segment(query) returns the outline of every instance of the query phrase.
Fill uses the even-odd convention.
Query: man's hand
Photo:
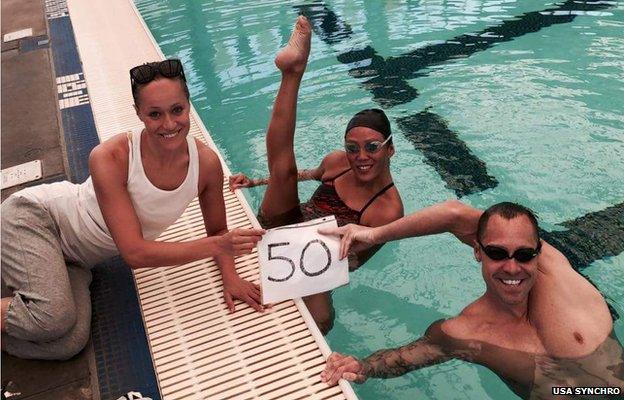
[[[234,276],[223,276],[223,293],[226,304],[230,312],[234,312],[235,310],[234,299],[239,299],[245,302],[257,311],[259,312],[263,312],[264,308],[261,303],[260,287],[256,284],[245,280],[236,275]]]
[[[232,175],[229,178],[229,187],[231,191],[233,191],[237,189],[251,187],[253,186],[252,181],[252,180],[245,175],[241,173],[236,174]]]
[[[349,250],[356,252],[359,252],[368,248],[377,243],[374,234],[374,228],[366,227],[353,224],[348,224],[344,226],[336,228],[322,228],[318,230],[318,234],[328,235],[332,235],[341,237],[340,251],[339,254],[340,259],[343,259],[348,256]]]
[[[256,247],[258,241],[260,241],[266,230],[261,229],[253,229],[235,228],[220,236],[218,242],[219,249],[222,253],[229,254],[233,256],[238,256],[248,254]]]
[[[321,374],[321,380],[331,386],[336,385],[340,379],[344,379],[350,381],[358,383],[363,383],[367,378],[364,372],[364,367],[361,361],[354,357],[333,352],[327,360],[326,367]]]

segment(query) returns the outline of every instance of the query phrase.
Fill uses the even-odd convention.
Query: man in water
[[[515,393],[524,398],[550,398],[558,387],[574,388],[589,387],[610,387],[610,391],[604,390],[597,394],[621,394],[624,390],[624,351],[614,336],[613,323],[606,302],[596,288],[573,269],[564,255],[539,237],[537,220],[529,209],[513,203],[496,204],[483,212],[456,201],[448,201],[419,211],[384,226],[371,228],[349,225],[320,233],[342,235],[341,252],[342,257],[352,248],[359,248],[402,238],[449,232],[474,249],[474,256],[482,265],[482,274],[486,284],[486,292],[454,318],[437,321],[430,325],[423,337],[402,347],[379,351],[362,360],[334,352],[329,358],[321,379],[333,385],[341,378],[360,383],[371,377],[382,378],[395,377],[417,369],[456,358],[484,365],[499,375]],[[578,394],[567,390],[559,392]]]

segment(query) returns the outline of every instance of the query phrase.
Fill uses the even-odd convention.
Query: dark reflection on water
[[[426,74],[422,70],[428,67],[440,64],[454,59],[467,57],[477,52],[486,50],[497,43],[510,41],[530,33],[534,33],[553,25],[572,22],[576,17],[582,13],[601,10],[614,6],[614,2],[594,0],[581,1],[575,0],[569,0],[559,6],[539,11],[522,14],[510,20],[503,21],[500,25],[487,28],[479,32],[461,35],[443,43],[426,46],[400,56],[388,58],[380,70],[380,75],[397,75],[409,80]]]
[[[554,232],[542,232],[543,237],[551,244],[561,250],[576,269],[582,269],[599,259],[620,254],[624,251],[624,202],[602,210],[562,223],[567,230]]]
[[[595,0],[580,1],[576,0],[569,0],[557,6],[539,11],[522,14],[512,19],[504,21],[498,26],[489,27],[479,32],[463,34],[447,41],[422,47],[402,55],[385,59],[377,54],[374,48],[368,46],[343,53],[338,56],[339,61],[346,64],[357,63],[349,73],[356,77],[372,77],[362,84],[373,93],[375,101],[386,107],[391,107],[411,101],[418,96],[418,91],[407,84],[406,80],[427,75],[427,68],[465,57],[487,49],[498,43],[507,42],[527,34],[536,32],[553,25],[572,22],[578,15],[588,12],[594,12],[614,6],[616,2]],[[321,0],[308,4],[294,6],[297,10],[311,20],[315,32],[325,43],[334,44],[351,36],[352,32],[350,26],[329,9]]]
[[[397,119],[397,123],[409,141],[413,143],[414,147],[423,153],[426,163],[434,167],[449,188],[455,191],[458,197],[495,187],[498,183],[496,179],[487,173],[486,164],[472,153],[466,143],[459,139],[457,134],[449,129],[445,120],[437,115],[426,110],[416,114]]]
[[[293,6],[299,13],[307,17],[311,22],[313,30],[319,37],[323,41],[328,44],[333,44],[341,42],[342,40],[350,37],[353,33],[350,25],[341,19],[325,5],[323,1],[315,1],[308,4],[298,5]]]

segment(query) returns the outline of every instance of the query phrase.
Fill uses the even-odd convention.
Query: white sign
[[[297,224],[289,225],[268,230],[258,244],[263,305],[324,292],[348,283],[349,279],[347,259],[339,260],[339,249],[340,241],[337,237],[321,235],[317,233],[318,228],[338,227],[334,216],[329,216]]]

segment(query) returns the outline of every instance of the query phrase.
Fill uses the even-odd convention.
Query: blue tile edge
[[[130,391],[137,391],[154,400],[161,400],[146,339],[146,334],[141,315],[135,287],[130,268],[118,257],[93,267],[93,280],[91,291],[93,311],[92,322],[92,340],[95,351],[95,358],[98,376],[100,394],[102,399],[116,399]]]

